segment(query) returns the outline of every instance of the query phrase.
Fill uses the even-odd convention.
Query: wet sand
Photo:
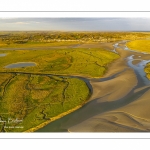
[[[132,69],[131,70],[130,68],[125,70],[118,75],[117,75],[109,80],[102,82],[95,81],[91,81],[91,84],[93,88],[93,93],[91,98],[89,99],[91,100],[99,98],[98,102],[102,102],[113,101],[117,100],[123,97],[129,93],[137,84],[136,76],[135,75]]]
[[[116,48],[116,50],[121,57],[113,63],[109,65],[108,70],[104,77],[99,79],[91,79],[90,82],[93,89],[93,93],[88,103],[81,108],[72,113],[57,120],[36,131],[39,132],[97,132],[146,132],[150,130],[150,112],[149,114],[150,106],[150,99],[149,101],[150,93],[150,84],[146,85],[140,73],[135,69],[130,66],[129,65],[127,57],[131,56],[135,59],[139,58],[142,60],[148,60],[150,57],[147,53],[147,55],[140,53],[124,50],[121,48]],[[125,47],[123,44],[121,46]]]
[[[116,100],[120,99],[122,95],[122,100],[125,95],[127,95],[125,101],[129,101],[130,102],[124,105],[120,104],[120,107],[94,116],[79,124],[69,128],[70,133],[71,132],[143,132],[150,131],[150,118],[149,111],[150,107],[149,103],[150,103],[149,99],[150,93],[150,86],[141,86],[140,81],[138,81],[133,70],[131,68],[131,70],[126,73],[127,74],[123,73],[119,75],[119,76],[115,78],[116,82],[113,85],[115,86],[110,89],[108,88],[111,81],[107,84],[106,89],[104,86],[104,90],[101,91],[105,96],[102,100],[112,100],[116,98]],[[134,55],[135,59],[139,58],[139,53],[124,51],[121,52],[121,58],[125,58],[124,56]],[[118,70],[125,67],[123,64],[124,61],[119,60],[117,63],[117,68]],[[112,94],[106,97],[106,91],[106,90],[111,91],[112,91],[112,89],[118,89],[117,95],[114,91],[110,93]],[[147,55],[140,54],[140,59],[147,59]],[[123,83],[124,82],[119,82],[120,80],[118,79],[123,79],[127,80]],[[101,101],[102,99],[103,98],[100,98],[96,101]],[[133,90],[132,94],[128,94],[131,90],[132,92]],[[114,71],[108,71],[110,73],[109,74]],[[115,65],[116,66],[114,63],[112,67]]]

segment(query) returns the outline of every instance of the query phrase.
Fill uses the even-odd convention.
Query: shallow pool
[[[5,54],[0,54],[0,57],[3,57],[7,55],[8,54],[3,53]]]
[[[15,63],[5,66],[5,68],[19,68],[32,66],[36,66],[37,65],[33,62],[17,62],[19,63]]]

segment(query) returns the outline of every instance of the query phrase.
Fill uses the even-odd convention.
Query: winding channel
[[[146,85],[150,85],[150,82],[146,77],[144,70],[146,63],[150,62],[150,60],[148,61],[139,59],[137,59],[141,61],[139,63],[135,65],[132,63],[134,60],[134,55],[132,55],[126,58],[128,66],[133,69],[136,75],[138,83],[137,84],[131,91],[122,98],[119,99],[115,101],[111,101],[98,103],[97,99],[94,99],[85,104],[84,106],[77,110],[57,120],[52,122],[47,125],[36,131],[34,132],[68,132],[68,130],[69,128],[79,124],[88,119],[99,114],[101,114],[108,111],[114,110],[123,106],[125,106],[132,102],[136,100],[144,94],[150,87],[148,86],[145,88],[135,93],[134,92],[135,89],[142,87]],[[122,71],[106,78],[93,79],[89,79],[89,81],[96,80],[94,81],[102,82],[110,80],[114,78],[126,70],[126,69]],[[123,50],[129,50],[126,46],[122,47],[119,46],[119,42],[114,45],[114,49],[113,52],[117,53],[116,49],[119,48],[120,48]],[[122,43],[126,43],[128,41],[122,41]],[[141,130],[137,130],[135,131],[139,131]],[[139,52],[138,52],[139,54],[141,53]]]

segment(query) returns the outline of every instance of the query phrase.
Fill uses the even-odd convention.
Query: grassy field
[[[131,50],[136,50],[137,51],[150,53],[150,40],[137,40],[133,41],[127,43],[128,48],[133,49]]]
[[[0,114],[1,120],[6,121],[5,128],[5,132],[20,132],[25,131],[38,125],[53,117],[58,115],[71,109],[77,106],[85,103],[89,96],[89,90],[86,84],[81,80],[74,78],[64,78],[53,76],[25,74],[10,74],[12,73],[5,74],[1,73],[0,76],[0,85],[1,83],[0,90]],[[1,130],[4,124],[0,121]],[[23,121],[14,121],[17,119]],[[18,128],[22,126],[24,128]],[[9,118],[11,118],[9,122]]]
[[[62,74],[77,75],[81,75],[89,77],[99,77],[103,75],[107,69],[108,64],[120,57],[116,54],[112,52],[101,49],[62,49],[60,50],[20,50],[0,51],[1,54],[5,53],[8,54],[4,57],[0,57],[0,72],[26,72],[35,73],[56,74]],[[6,66],[13,63],[17,63],[18,62],[32,62],[36,63],[36,66],[28,67],[16,68],[6,69],[5,66]]]
[[[58,41],[60,42],[55,41],[53,42],[29,42],[22,44],[13,43],[11,44],[2,43],[1,41],[0,46],[0,48],[29,48],[44,47],[53,47],[64,46],[68,47],[66,46],[72,46],[78,44],[82,43],[81,42],[75,41]]]

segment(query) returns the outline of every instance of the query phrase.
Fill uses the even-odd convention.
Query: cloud
[[[30,24],[27,22],[15,22],[15,24]]]
[[[15,24],[29,24],[31,23],[25,22],[15,22]]]

